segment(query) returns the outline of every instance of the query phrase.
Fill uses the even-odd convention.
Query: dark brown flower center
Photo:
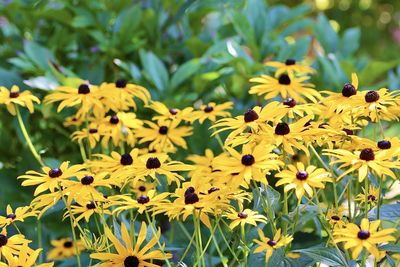
[[[129,256],[125,258],[124,263],[124,267],[138,267],[140,262],[139,263],[139,259],[135,256]]]
[[[298,180],[302,180],[302,181],[307,179],[308,177],[308,173],[305,171],[299,171],[296,173],[296,177]]]
[[[380,97],[378,92],[374,91],[369,91],[365,96],[365,101],[368,103],[370,103],[378,101]]]
[[[244,113],[244,120],[246,123],[254,121],[258,119],[259,117],[258,115],[254,110],[250,109],[248,111]]]
[[[159,129],[159,133],[163,135],[166,135],[168,132],[168,127],[166,126],[161,126]]]
[[[89,128],[89,133],[92,134],[96,133],[99,131],[95,128],[91,128],[90,130]]]
[[[119,123],[119,119],[117,115],[113,115],[113,117],[112,115],[109,121],[111,124],[118,124]]]
[[[375,199],[377,198],[373,195],[369,195],[367,196],[368,200],[373,201],[377,200]]]
[[[139,186],[138,189],[139,191],[144,192],[146,191],[146,187],[142,185],[143,186]]]
[[[357,237],[362,240],[365,240],[369,238],[370,236],[370,232],[366,230],[361,230],[357,233]]]
[[[148,158],[148,159],[146,163],[146,168],[149,169],[156,169],[161,167],[161,164],[158,158],[156,157],[152,157]]]
[[[370,148],[365,148],[367,149],[363,149],[360,153],[359,158],[366,161],[371,161],[375,159],[375,155],[373,150]]]
[[[73,247],[73,242],[71,241],[65,241],[63,245],[64,248],[69,248]]]
[[[125,88],[127,84],[127,80],[123,79],[119,79],[115,82],[115,86],[118,88]]]
[[[353,130],[344,128],[341,130],[343,131],[347,134],[345,135],[354,135],[354,134]]]
[[[239,218],[242,219],[246,219],[248,216],[248,214],[244,212],[239,212],[238,215]]]
[[[283,122],[284,123],[278,123],[275,128],[275,134],[280,135],[286,135],[290,133],[290,129],[288,124]]]
[[[289,66],[290,65],[295,65],[296,64],[296,60],[294,59],[288,59],[285,61],[285,65]]]
[[[190,186],[192,187],[189,187],[185,190],[184,195],[185,196],[189,194],[191,194],[195,192],[195,191],[194,187]]]
[[[268,241],[267,244],[272,247],[276,245],[277,243],[277,241],[271,239],[271,240]]]
[[[253,155],[249,154],[247,154],[242,156],[241,163],[246,166],[250,166],[254,164],[255,163],[255,159]]]
[[[16,218],[16,217],[17,216],[13,213],[9,214],[5,217],[10,219],[13,220]]]
[[[284,105],[289,107],[291,108],[295,107],[297,103],[294,99],[290,98],[289,98],[283,101],[283,103]]]
[[[88,94],[90,93],[90,89],[88,85],[86,84],[81,84],[78,88],[78,93],[81,94]]]
[[[94,180],[93,176],[87,175],[88,176],[84,176],[81,180],[81,183],[84,185],[89,185],[93,183],[94,181]]]
[[[286,74],[282,74],[279,78],[278,80],[279,84],[284,85],[289,85],[291,84],[291,80],[289,76]]]
[[[195,193],[190,193],[186,194],[185,192],[185,204],[194,204],[199,201],[199,198],[197,194]]]
[[[128,153],[123,154],[121,156],[120,163],[125,166],[127,165],[131,165],[133,163],[133,159],[131,155]]]
[[[16,92],[10,92],[9,95],[10,98],[15,98],[19,97],[20,94],[19,91],[14,91]]]
[[[378,148],[383,149],[390,149],[391,147],[391,142],[386,140],[382,140],[377,143]]]
[[[343,88],[342,91],[342,95],[345,97],[349,97],[357,94],[357,90],[356,89],[352,84],[348,83],[346,83]]]
[[[149,202],[150,200],[151,199],[147,196],[143,196],[145,195],[141,196],[138,198],[137,197],[137,202],[141,204],[145,204]]]
[[[95,209],[96,207],[95,203],[92,201],[86,205],[86,208],[89,209]]]
[[[63,173],[61,169],[59,168],[54,168],[50,170],[48,174],[51,178],[55,178],[60,177]]]
[[[174,108],[170,108],[172,109],[169,109],[170,114],[172,115],[176,115],[178,112],[178,110]]]
[[[339,221],[340,219],[340,217],[336,215],[332,215],[334,216],[331,216],[331,219],[335,221]]]
[[[209,113],[213,111],[215,109],[211,106],[207,106],[204,108],[204,112],[207,113]]]
[[[6,236],[2,234],[0,234],[0,249],[3,245],[4,246],[7,244],[8,240],[7,236]]]

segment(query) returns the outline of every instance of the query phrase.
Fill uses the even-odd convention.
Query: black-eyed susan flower
[[[109,197],[112,206],[119,206],[112,211],[118,214],[124,211],[132,209],[138,210],[136,211],[141,214],[145,211],[150,209],[156,205],[160,205],[163,203],[167,203],[169,202],[167,198],[171,193],[165,192],[157,195],[155,190],[151,190],[145,195],[139,195],[134,199],[129,196],[125,195],[121,195],[113,196]]]
[[[314,115],[319,113],[320,111],[319,107],[316,105],[312,103],[298,104],[297,101],[292,98],[287,98],[281,102],[277,108],[281,108],[285,111],[287,116],[292,119],[296,117],[302,118],[308,115],[310,115],[310,119],[313,119]]]
[[[107,201],[106,203],[104,197],[102,201],[93,201],[78,203],[78,205],[72,205],[71,208],[71,215],[69,211],[66,211],[64,215],[64,219],[72,215],[74,216],[74,227],[78,224],[80,220],[85,219],[86,222],[89,222],[91,216],[95,214],[103,215],[106,214],[111,214],[111,211],[108,209],[110,205]]]
[[[100,100],[100,96],[98,92],[98,87],[96,86],[85,83],[81,83],[77,88],[69,86],[61,86],[57,88],[54,92],[46,96],[44,100],[45,103],[50,104],[56,102],[60,102],[56,112],[62,111],[66,107],[77,107],[78,111],[76,115],[77,118],[84,118],[88,114],[93,112],[98,114],[103,112],[104,107]]]
[[[220,157],[213,162],[217,168],[225,172],[232,173],[236,173],[237,175],[236,179],[244,180],[248,184],[250,184],[252,180],[260,182],[264,184],[268,184],[265,173],[273,170],[277,170],[284,164],[279,159],[278,155],[272,153],[273,146],[265,144],[260,144],[253,148],[252,146],[248,145],[243,146],[242,153],[237,152],[236,150],[229,147],[225,147],[231,157]]]
[[[32,210],[30,206],[25,206],[19,207],[14,210],[12,209],[10,205],[7,205],[6,212],[5,216],[0,216],[0,227],[4,227],[9,225],[17,221],[23,222],[25,218],[35,216],[37,215],[37,212]]]
[[[16,109],[15,105],[19,105],[28,108],[29,112],[32,113],[34,112],[34,107],[33,102],[40,104],[40,100],[29,91],[27,90],[20,92],[20,91],[18,87],[19,86],[13,85],[9,92],[5,87],[0,87],[0,104],[5,104],[7,109],[11,114],[15,116],[16,114]]]
[[[89,173],[85,173],[85,175],[77,177],[78,181],[73,180],[63,189],[63,193],[68,196],[67,199],[68,206],[73,200],[79,203],[87,202],[92,201],[99,201],[103,200],[103,194],[97,188],[101,187],[106,188],[111,188],[115,183],[113,179],[107,179],[108,174],[106,172],[95,174]]]
[[[97,127],[96,124],[92,124],[88,126],[90,127],[88,128],[87,128],[73,132],[71,135],[72,140],[75,141],[81,142],[86,139],[89,144],[91,149],[95,148],[97,144],[100,140],[100,136],[101,137]]]
[[[325,182],[331,181],[330,174],[323,169],[310,165],[305,167],[303,163],[299,162],[295,165],[287,165],[288,170],[283,170],[274,176],[280,179],[276,182],[276,186],[285,185],[284,187],[285,193],[295,188],[295,193],[298,199],[301,199],[306,192],[309,197],[313,197],[313,188],[325,188]]]
[[[27,171],[26,174],[19,176],[18,179],[25,179],[22,183],[23,186],[37,186],[34,193],[35,196],[45,191],[50,190],[50,192],[54,192],[58,188],[66,186],[71,182],[69,178],[80,176],[84,174],[83,169],[85,168],[84,165],[77,164],[69,167],[69,161],[62,163],[59,168],[42,167],[42,172],[32,171]]]
[[[8,264],[0,262],[0,266],[3,267],[50,267],[54,266],[54,263],[50,263],[34,264],[37,262],[40,252],[41,254],[42,249],[32,250],[29,248],[27,243],[24,243],[21,248],[19,255],[10,257],[10,255],[5,256],[7,263]]]
[[[112,175],[115,172],[122,169],[127,166],[131,166],[135,162],[138,160],[139,150],[135,148],[129,152],[122,154],[115,151],[111,151],[110,156],[103,154],[94,154],[93,156],[94,160],[90,160],[85,164],[94,172],[106,172]]]
[[[26,249],[30,254],[32,250],[29,247],[27,248],[22,245],[30,243],[31,241],[26,239],[23,235],[19,234],[13,235],[11,236],[7,235],[6,229],[4,227],[0,234],[0,256],[3,256],[8,258],[12,258],[12,255],[18,255],[22,249]]]
[[[183,109],[173,108],[169,108],[164,104],[160,102],[156,101],[154,101],[147,106],[150,108],[159,114],[159,115],[154,116],[152,119],[162,124],[169,123],[165,121],[177,121],[179,122],[183,120],[188,122],[192,121],[193,109],[192,107],[187,107]]]
[[[206,120],[210,120],[211,122],[215,122],[218,116],[219,117],[229,117],[231,113],[226,110],[232,109],[233,103],[231,102],[226,102],[221,104],[217,104],[214,102],[209,102],[208,104],[204,104],[200,106],[200,108],[192,113],[192,120],[198,120],[201,124]]]
[[[178,126],[179,122],[178,120],[156,124],[150,121],[146,121],[144,122],[149,128],[143,127],[137,130],[136,135],[140,140],[139,142],[140,144],[150,142],[149,149],[159,146],[162,150],[163,147],[178,146],[187,149],[187,144],[183,137],[191,136],[192,132],[192,128],[187,126]]]
[[[284,61],[286,62],[272,61],[266,62],[265,65],[276,69],[275,76],[275,77],[279,77],[282,74],[286,73],[293,76],[296,74],[300,74],[315,73],[315,70],[309,66],[298,63],[295,59],[288,59]]]
[[[362,189],[363,192],[359,194],[355,197],[355,200],[361,203],[365,203],[366,202],[372,207],[376,205],[378,203],[379,199],[379,188],[377,188],[374,186],[369,186],[369,187],[368,191],[363,188]]]
[[[47,260],[59,260],[68,258],[76,255],[77,250],[79,254],[80,253],[85,250],[85,248],[82,241],[78,239],[75,243],[72,239],[68,238],[59,238],[61,239],[51,241],[52,248],[50,250],[47,254]]]
[[[185,171],[189,171],[193,169],[193,167],[178,161],[168,161],[168,154],[159,153],[157,154],[149,154],[143,155],[139,157],[137,163],[127,167],[122,170],[115,175],[117,179],[122,179],[119,177],[125,177],[125,181],[129,181],[133,179],[133,181],[140,180],[144,180],[147,176],[151,177],[154,181],[158,181],[157,175],[164,175],[170,185],[173,182],[180,184],[180,180],[184,180],[184,177],[175,172]]]
[[[352,249],[352,258],[356,259],[364,248],[370,252],[375,258],[380,258],[380,253],[376,245],[378,244],[385,243],[396,240],[394,236],[390,235],[397,231],[395,228],[389,228],[382,230],[378,230],[381,221],[377,220],[372,222],[365,218],[363,218],[359,227],[357,224],[350,223],[346,224],[344,228],[338,228],[334,229],[333,234],[335,243],[344,242],[344,249]]]
[[[40,218],[46,211],[54,206],[62,199],[63,195],[61,193],[63,192],[55,191],[57,192],[43,194],[36,197],[31,201],[31,205],[30,205],[34,211],[38,211],[38,218]]]
[[[159,249],[153,249],[156,244],[157,244],[161,234],[160,230],[158,231],[156,236],[153,237],[143,246],[145,240],[147,235],[147,228],[146,223],[142,222],[141,228],[135,243],[133,244],[130,237],[130,234],[124,224],[121,225],[121,235],[123,243],[113,234],[109,228],[106,228],[106,236],[112,243],[116,251],[116,253],[101,252],[93,253],[89,256],[93,259],[99,260],[102,262],[99,266],[105,267],[126,266],[155,267],[160,265],[152,263],[155,260],[163,260],[171,258],[173,256]]]
[[[119,79],[114,83],[101,83],[99,90],[99,94],[102,96],[101,101],[107,108],[117,112],[129,110],[129,108],[133,108],[136,110],[137,105],[134,100],[136,98],[140,99],[146,105],[151,98],[150,94],[147,89],[141,86],[134,84],[128,83],[128,81],[124,79]]]
[[[398,105],[398,99],[395,95],[395,92],[391,92],[386,88],[382,88],[376,91],[364,91],[359,93],[354,99],[354,103],[355,107],[353,111],[356,117],[368,117],[371,121],[376,122],[380,120],[392,121],[393,120],[398,120],[399,116],[398,112],[391,112],[388,108]]]
[[[346,222],[345,219],[344,212],[344,208],[342,207],[340,207],[336,209],[333,208],[328,210],[327,214],[326,215],[326,219],[333,228],[340,228],[344,226]]]
[[[154,182],[150,182],[138,180],[136,181],[132,181],[130,187],[131,192],[135,194],[137,196],[143,195],[147,195],[149,191],[153,190],[155,188],[155,184]]]
[[[210,149],[206,149],[204,155],[205,156],[195,155],[189,155],[186,159],[194,163],[193,165],[194,169],[187,174],[191,177],[198,175],[202,175],[206,176],[211,174],[214,170],[213,168],[214,154],[212,150]]]
[[[278,95],[285,99],[289,97],[292,98],[298,102],[302,102],[305,103],[307,99],[315,103],[321,97],[318,91],[314,90],[314,85],[309,83],[304,83],[310,78],[306,76],[296,78],[296,77],[286,74],[281,74],[277,79],[273,77],[266,75],[262,75],[258,77],[250,79],[250,82],[259,83],[258,85],[255,85],[250,88],[249,93],[252,94],[263,95],[266,100],[274,98],[278,96]]]
[[[114,115],[105,117],[100,124],[98,130],[102,138],[101,142],[103,147],[107,148],[111,139],[114,146],[118,146],[124,141],[130,145],[130,146],[134,146],[136,142],[136,138],[133,132],[133,130],[140,128],[144,123],[139,119],[137,119],[136,114],[132,112],[128,113],[120,112]]]
[[[233,230],[235,228],[240,225],[243,226],[246,224],[251,224],[249,225],[257,226],[257,223],[261,222],[262,223],[267,223],[267,218],[263,215],[257,213],[259,212],[248,209],[243,209],[245,210],[239,212],[232,208],[229,211],[223,215],[228,218],[232,222],[229,224],[229,228]]]
[[[292,242],[293,238],[293,237],[289,235],[286,235],[282,236],[281,233],[281,229],[278,229],[273,237],[274,238],[269,238],[264,235],[263,231],[259,228],[258,227],[259,240],[257,239],[252,240],[259,245],[255,248],[254,253],[260,253],[264,251],[266,252],[266,256],[265,259],[266,263],[268,263],[270,258],[275,250],[286,246]]]
[[[324,154],[336,158],[330,162],[331,165],[340,164],[338,169],[344,169],[343,173],[337,178],[339,179],[352,172],[358,170],[358,178],[359,182],[363,181],[367,175],[369,170],[375,173],[380,177],[386,175],[392,177],[396,177],[391,169],[400,169],[400,163],[396,161],[392,161],[392,156],[388,155],[383,151],[375,151],[371,148],[366,148],[359,151],[354,151],[354,152],[342,149],[328,149],[324,150]]]

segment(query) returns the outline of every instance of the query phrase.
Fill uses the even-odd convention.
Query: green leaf
[[[400,59],[395,59],[397,60],[387,61],[374,61],[368,64],[359,74],[359,79],[362,87],[363,86],[367,86],[372,85],[376,82],[377,82],[380,77],[381,79],[383,75],[384,76],[387,71],[395,67],[399,64],[400,64]]]
[[[379,247],[379,250],[383,250],[389,252],[400,253],[400,245],[388,244],[384,245],[383,245]]]
[[[195,58],[191,60],[186,62],[180,66],[179,67],[173,75],[171,79],[171,85],[170,83],[171,88],[176,88],[182,83],[188,79],[197,72],[201,68],[202,64],[201,60],[199,58]]]
[[[340,47],[339,49],[341,53],[344,57],[348,57],[358,49],[360,44],[361,31],[359,28],[356,27],[352,28],[346,29],[340,42]]]
[[[314,247],[306,249],[295,250],[292,252],[295,252],[303,254],[313,259],[317,262],[328,265],[329,266],[348,266],[347,262],[343,261],[345,258],[343,254],[335,249],[334,248],[324,247],[316,246],[318,247]],[[340,255],[340,257],[338,253],[342,254]]]
[[[317,22],[315,23],[314,30],[316,36],[321,45],[324,49],[326,54],[327,53],[335,53],[338,47],[338,36],[330,24],[327,18],[324,14],[320,13],[318,16]]]
[[[142,48],[139,52],[140,59],[145,73],[148,80],[152,82],[156,87],[158,89],[161,91],[165,90],[168,86],[169,81],[169,77],[168,72],[166,68],[162,62],[156,55],[151,52],[145,52]]]
[[[383,220],[396,221],[400,219],[400,202],[398,202],[394,204],[385,204],[380,207],[380,219]],[[377,218],[377,209],[375,206],[368,214],[368,218],[372,219],[373,220]]]
[[[238,12],[232,12],[231,15],[232,24],[239,35],[241,36],[252,51],[254,58],[258,58],[259,51],[256,42],[255,33],[249,22],[246,17],[242,14]]]
[[[35,65],[43,70],[48,70],[49,66],[48,62],[51,61],[55,61],[53,54],[46,48],[32,41],[26,41],[24,44],[24,50],[26,54],[35,64]]]

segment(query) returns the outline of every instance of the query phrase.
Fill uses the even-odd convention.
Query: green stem
[[[220,147],[221,147],[222,151],[225,151],[224,145],[222,140],[218,132],[216,135],[215,133],[215,136]],[[213,130],[214,134],[216,131],[216,130],[214,127]]]
[[[23,134],[26,141],[31,152],[35,158],[39,163],[41,166],[45,166],[44,162],[42,161],[41,157],[37,151],[36,150],[30,138],[23,121],[18,107],[15,103],[15,108],[17,117],[22,133]]]
[[[232,248],[230,247],[229,243],[226,238],[222,229],[219,223],[218,224],[217,223],[218,229],[228,249],[231,253],[235,260],[239,263],[240,263],[240,262],[236,254]]]
[[[377,220],[379,220],[380,216],[380,209],[382,201],[381,199],[382,197],[382,192],[383,180],[383,176],[380,176],[379,179],[379,191],[378,195],[377,210]]]
[[[368,199],[369,185],[369,181],[368,177],[365,177],[364,183],[365,197],[365,202],[364,209],[365,215],[364,213],[364,218],[367,218],[368,212],[368,206],[369,208]]]
[[[37,219],[37,230],[38,242],[38,246],[39,248],[43,248],[42,239],[42,227],[40,219]],[[39,263],[42,263],[43,261],[43,253],[41,253],[39,259]]]
[[[288,215],[288,199],[287,192],[288,191],[284,190],[284,202],[283,211],[283,215],[286,216]],[[282,223],[283,235],[286,235],[287,233],[287,221],[282,219]]]
[[[275,222],[274,221],[274,217],[272,212],[272,208],[269,197],[264,198],[261,193],[260,189],[257,185],[256,181],[253,180],[253,185],[256,190],[259,197],[259,200],[261,203],[265,212],[266,212],[268,219],[270,222],[273,234],[275,234],[276,230]],[[265,202],[266,199],[266,204]]]

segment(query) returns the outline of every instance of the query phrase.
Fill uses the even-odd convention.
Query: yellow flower
[[[55,263],[51,263],[35,264],[42,250],[41,248],[33,251],[29,248],[27,243],[24,243],[21,248],[21,250],[18,256],[14,256],[10,257],[10,255],[5,256],[6,260],[7,260],[7,264],[3,263],[0,262],[0,267],[52,267]]]
[[[235,228],[239,225],[243,226],[246,224],[250,224],[254,226],[256,226],[258,221],[259,222],[266,223],[268,219],[264,216],[255,211],[249,210],[251,209],[246,209],[238,213],[235,209],[231,208],[224,216],[233,221],[229,224],[229,228],[233,230]]]
[[[277,170],[284,164],[279,159],[278,155],[272,153],[273,146],[261,144],[253,148],[249,145],[244,145],[241,154],[235,150],[229,147],[225,147],[231,156],[232,157],[220,157],[215,160],[215,166],[224,172],[232,173],[236,173],[237,175],[236,179],[244,180],[247,184],[250,184],[252,180],[268,184],[265,174],[272,170]]]
[[[382,88],[377,91],[365,91],[361,92],[355,96],[354,103],[355,107],[353,111],[356,117],[369,117],[373,122],[377,122],[380,120],[385,120],[389,121],[394,120],[398,120],[399,116],[399,113],[393,112],[388,108],[392,107],[396,107],[398,104],[398,97],[394,95],[397,92],[389,92],[387,88]]]
[[[201,176],[205,176],[210,175],[213,171],[214,152],[210,149],[206,149],[205,152],[205,156],[195,155],[194,154],[187,157],[187,159],[195,164],[193,164],[194,170],[190,171],[188,175],[191,177],[198,175]]]
[[[97,114],[102,113],[104,109],[103,105],[100,100],[100,95],[98,91],[98,87],[93,85],[82,83],[77,88],[68,86],[61,86],[57,88],[54,92],[46,96],[44,102],[48,104],[56,102],[60,102],[56,112],[62,111],[66,107],[73,107],[78,106],[78,111],[76,115],[77,118],[84,118],[88,114],[92,112]]]
[[[141,128],[137,130],[136,135],[140,140],[139,142],[140,144],[150,142],[149,149],[152,149],[158,146],[162,148],[176,145],[181,147],[187,150],[187,146],[186,142],[183,138],[192,134],[192,128],[184,126],[178,127],[179,121],[175,120],[168,123],[165,122],[156,124],[150,121],[143,122],[150,128]]]
[[[363,218],[360,226],[355,224],[351,223],[346,224],[344,228],[338,228],[334,229],[333,234],[335,243],[344,242],[344,249],[352,249],[352,258],[356,259],[363,249],[365,248],[376,258],[380,258],[380,253],[376,245],[381,243],[385,243],[397,240],[391,234],[397,231],[395,228],[390,228],[379,231],[378,229],[381,222],[379,219],[370,223],[368,219]]]
[[[217,117],[226,117],[230,116],[230,113],[226,110],[232,109],[233,104],[232,102],[228,102],[221,104],[216,104],[215,102],[211,102],[203,106],[202,104],[199,109],[199,110],[194,111],[192,114],[192,121],[197,120],[202,124],[207,119],[213,122],[215,121]]]
[[[87,140],[90,145],[91,150],[92,149],[95,148],[96,144],[100,141],[100,135],[98,131],[98,129],[93,123],[92,126],[91,124],[87,130],[86,128],[78,131],[73,132],[71,136],[72,140],[75,141],[82,142],[83,140]]]
[[[136,139],[133,130],[140,128],[143,124],[143,122],[136,118],[136,114],[132,112],[129,113],[119,112],[116,115],[108,116],[104,118],[99,126],[98,131],[103,136],[102,141],[102,146],[107,149],[110,139],[112,140],[114,146],[119,146],[122,141],[126,142],[131,146],[135,146]]]
[[[291,75],[281,74],[278,79],[267,75],[262,75],[258,77],[250,79],[250,82],[260,83],[251,87],[249,91],[250,94],[264,95],[264,99],[268,100],[274,98],[279,95],[284,99],[288,98],[288,97],[292,98],[298,102],[306,102],[305,98],[315,103],[321,97],[319,93],[314,88],[314,84],[303,83],[310,78],[306,76],[297,78]]]
[[[309,73],[315,73],[314,69],[308,66],[300,64],[293,59],[288,59],[283,63],[284,62],[274,61],[266,62],[265,65],[271,67],[276,68],[275,77],[277,77],[286,72],[287,73],[293,76],[298,73],[302,74]]]
[[[24,248],[24,244],[27,244],[31,242],[31,241],[25,239],[24,235],[19,234],[11,236],[12,237],[8,236],[5,228],[4,227],[2,231],[0,234],[0,258],[2,255],[7,258],[12,258],[12,255],[19,255],[21,250],[25,249],[28,250],[28,253],[31,253],[32,250],[29,248]]]
[[[38,196],[31,201],[31,206],[34,211],[39,211],[38,218],[38,219],[49,209],[54,206],[61,200],[62,196],[61,192],[59,191],[55,191],[57,192],[43,194]]]
[[[326,219],[333,228],[340,228],[344,226],[345,224],[344,218],[343,214],[344,208],[341,207],[337,209],[329,209],[326,215]]]
[[[149,192],[150,191],[154,189],[156,184],[153,182],[148,182],[137,180],[139,181],[132,181],[131,184],[131,192],[133,192],[136,196],[147,195]]]
[[[164,253],[163,251],[158,249],[150,251],[157,243],[160,238],[161,233],[159,229],[157,235],[150,239],[148,243],[141,248],[142,245],[146,238],[147,232],[147,226],[143,221],[135,244],[132,243],[129,232],[124,224],[121,225],[121,234],[123,243],[121,243],[108,227],[106,230],[106,236],[112,243],[117,253],[93,253],[89,256],[93,259],[96,259],[102,262],[99,267],[131,266],[150,267],[160,266],[150,262],[154,260],[163,260],[171,258],[173,256],[168,253]]]
[[[330,174],[323,169],[310,165],[305,167],[303,163],[299,162],[295,165],[288,165],[288,170],[284,170],[279,173],[275,175],[279,180],[276,184],[276,186],[285,185],[284,190],[286,192],[292,189],[295,189],[295,192],[298,199],[301,199],[306,192],[311,198],[313,195],[313,188],[325,188],[324,182],[331,181],[330,177],[329,179]]]
[[[74,218],[74,227],[78,224],[80,220],[84,218],[87,223],[89,222],[91,216],[95,214],[110,214],[112,213],[108,209],[110,205],[106,202],[106,198],[102,198],[104,199],[97,201],[93,201],[78,203],[78,205],[72,205],[71,208],[71,215],[68,210],[65,213],[63,219],[67,218],[69,216],[73,215],[73,216],[77,215],[79,216]]]
[[[183,120],[188,122],[192,121],[192,115],[193,108],[191,107],[187,107],[181,110],[182,109],[174,108],[169,108],[161,102],[155,101],[148,105],[149,109],[150,108],[159,114],[159,115],[153,117],[153,120],[155,120],[159,123],[164,124],[168,122],[166,121],[177,121],[179,122]]]
[[[379,188],[377,188],[373,186],[369,186],[369,188],[368,192],[363,188],[362,187],[363,193],[358,194],[355,199],[355,200],[361,202],[359,203],[364,203],[366,202],[365,200],[367,199],[367,203],[371,205],[371,206],[375,206],[378,203],[379,199]]]
[[[342,149],[326,149],[324,154],[337,158],[329,163],[332,165],[339,163],[340,164],[339,169],[343,169],[348,168],[337,178],[339,179],[352,172],[358,169],[358,178],[359,182],[363,181],[368,174],[368,170],[372,170],[374,172],[379,176],[386,175],[395,178],[395,175],[391,169],[400,169],[400,163],[396,161],[391,161],[393,157],[389,155],[383,150],[376,152],[371,148],[366,148],[359,151],[352,152]]]
[[[34,216],[38,215],[36,211],[32,211],[30,206],[25,206],[16,208],[13,212],[13,210],[10,205],[7,205],[6,212],[6,216],[0,216],[0,227],[4,227],[9,225],[17,221],[23,222],[25,218]]]
[[[84,175],[84,171],[83,173],[84,165],[73,165],[70,167],[68,167],[69,163],[68,161],[62,163],[59,168],[42,167],[42,173],[34,171],[27,171],[26,174],[19,176],[18,179],[26,179],[22,183],[23,186],[28,186],[37,185],[36,189],[34,193],[35,196],[45,191],[49,190],[53,192],[61,186],[63,187],[67,185],[72,182],[68,178]]]
[[[267,264],[269,260],[275,250],[282,247],[289,245],[293,239],[293,237],[289,235],[281,236],[281,229],[278,229],[275,234],[273,238],[269,238],[264,235],[263,231],[259,228],[257,228],[260,240],[254,239],[253,241],[258,244],[258,246],[254,251],[254,253],[260,253],[264,251],[266,251],[266,256],[265,260]]]
[[[79,254],[83,251],[85,250],[85,248],[82,241],[77,239],[76,243],[69,238],[62,238],[60,239],[51,241],[51,245],[54,247],[48,252],[47,256],[47,260],[58,260],[68,258],[76,255],[76,250],[75,246],[76,246]]]
[[[9,91],[4,87],[0,87],[0,104],[5,104],[7,109],[11,114],[15,116],[16,114],[16,109],[15,105],[19,105],[25,107],[27,107],[30,113],[34,113],[34,107],[33,102],[40,103],[40,101],[36,96],[32,95],[30,91],[26,90],[21,93],[19,90],[18,86],[13,85],[10,91]]]
[[[141,214],[145,211],[156,205],[160,205],[163,203],[170,202],[166,198],[171,194],[167,192],[166,193],[156,194],[156,190],[151,190],[145,195],[139,195],[136,200],[126,195],[122,195],[112,196],[108,198],[112,202],[111,205],[117,205],[118,207],[112,211],[118,214],[124,211],[132,209],[137,209],[137,212]]]
[[[147,89],[141,86],[134,84],[128,83],[125,79],[120,79],[113,83],[102,83],[99,89],[99,93],[102,97],[101,100],[107,108],[113,110],[114,112],[125,111],[132,107],[136,110],[136,104],[134,100],[135,97],[138,98],[144,102],[144,104],[147,104],[151,97]]]

